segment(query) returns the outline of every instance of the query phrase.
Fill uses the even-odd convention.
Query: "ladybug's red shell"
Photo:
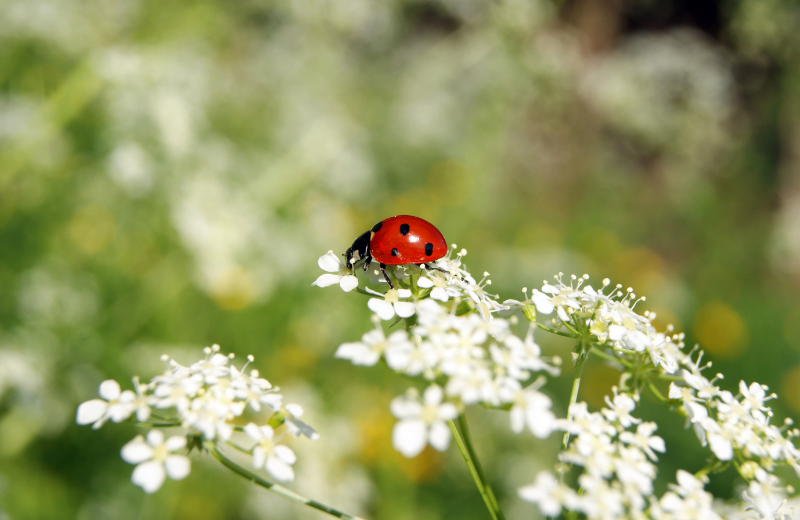
[[[401,215],[388,218],[375,225],[372,229],[369,246],[371,256],[377,261],[386,265],[419,264],[434,261],[444,256],[448,250],[446,242],[440,231],[432,224],[423,219],[407,215]]]

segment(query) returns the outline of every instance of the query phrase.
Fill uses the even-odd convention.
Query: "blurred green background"
[[[467,266],[475,273],[489,271],[500,298],[513,298],[559,271],[610,278],[648,296],[646,307],[702,345],[733,391],[740,379],[765,383],[782,396],[772,403],[779,418],[800,415],[800,41],[798,2],[786,0],[493,0],[171,0],[0,0],[0,519],[266,519],[323,518],[256,489],[205,457],[194,458],[192,475],[148,497],[128,481],[133,468],[119,459],[119,448],[137,433],[131,424],[104,426],[99,432],[73,424],[76,405],[93,397],[101,380],[116,377],[126,389],[133,374],[148,379],[163,369],[157,357],[166,352],[189,363],[211,342],[242,357],[253,353],[261,373],[307,409],[307,418],[323,435],[318,442],[296,442],[298,478],[291,488],[345,510],[377,519],[489,518],[457,452],[432,452],[407,461],[393,451],[388,403],[408,385],[384,368],[362,369],[331,357],[339,342],[355,340],[371,326],[363,296],[309,286],[320,272],[315,261],[330,248],[340,254],[356,236],[383,217],[407,212],[433,221],[450,241],[468,249]],[[510,519],[536,518],[535,507],[518,501],[514,490],[553,463],[558,442],[510,434],[505,414],[469,410],[479,448]],[[668,448],[657,485],[661,493],[680,467],[699,470],[706,454],[680,419],[645,399],[640,413],[658,422]],[[581,396],[597,407],[618,376],[600,363],[588,367]],[[547,386],[562,417],[571,377],[569,369]],[[732,495],[736,479],[725,473],[712,479],[710,489],[722,498]],[[538,335],[548,353],[568,358],[570,346]]]

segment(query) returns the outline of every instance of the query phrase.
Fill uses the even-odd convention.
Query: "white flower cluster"
[[[554,428],[556,417],[551,411],[551,399],[539,391],[545,379],[534,375],[542,372],[558,375],[560,359],[542,359],[540,349],[533,339],[533,329],[522,339],[511,333],[510,323],[516,320],[493,317],[493,312],[506,309],[483,289],[491,282],[485,277],[478,282],[462,267],[461,259],[467,251],[461,250],[454,259],[446,257],[437,261],[436,266],[446,272],[402,265],[392,272],[401,288],[388,291],[385,295],[367,290],[380,298],[371,298],[367,304],[373,312],[374,329],[364,334],[361,341],[342,344],[336,351],[336,357],[349,360],[356,365],[372,366],[382,359],[394,371],[410,377],[420,377],[429,385],[421,397],[414,388],[392,402],[391,410],[399,420],[392,435],[395,448],[407,457],[414,457],[428,444],[439,451],[447,448],[452,437],[446,421],[455,419],[465,406],[478,403],[491,407],[510,410],[511,429],[518,433],[527,427],[536,437],[545,438]],[[412,318],[405,329],[385,334],[381,321],[395,318]]]
[[[510,309],[520,308],[542,324],[548,323],[536,318],[536,314],[548,315],[556,313],[549,323],[556,331],[578,336],[589,336],[597,343],[615,349],[619,354],[647,352],[655,366],[670,374],[675,373],[680,365],[693,365],[690,356],[682,351],[683,343],[683,334],[670,335],[656,331],[652,323],[656,315],[648,310],[639,315],[635,310],[636,304],[646,300],[645,296],[637,299],[632,287],[624,291],[619,284],[609,290],[611,280],[605,279],[597,290],[587,283],[589,275],[578,277],[572,274],[568,286],[563,280],[563,272],[555,276],[556,283],[543,282],[542,290],[533,289],[531,297],[523,301],[507,300],[503,303]]]
[[[715,456],[721,461],[731,461],[736,454],[739,460],[753,460],[769,469],[776,463],[788,463],[800,475],[800,453],[791,440],[800,434],[797,429],[789,429],[792,423],[788,418],[782,428],[771,424],[772,409],[764,403],[774,398],[775,394],[767,395],[767,386],[754,383],[748,385],[740,380],[738,396],[720,388],[714,384],[721,376],[710,381],[698,373],[694,374],[684,369],[683,374],[684,387],[674,383],[670,384],[669,397],[680,401],[687,418],[687,425],[691,424],[704,446],[708,444]]]
[[[653,480],[656,475],[656,452],[664,452],[666,448],[663,440],[654,434],[656,427],[655,423],[644,422],[630,415],[636,405],[634,397],[626,393],[617,393],[616,388],[613,400],[606,397],[607,407],[598,412],[589,413],[586,403],[574,403],[570,409],[570,419],[556,421],[556,428],[570,433],[574,437],[568,449],[559,454],[559,461],[582,467],[583,471],[578,480],[584,492],[580,495],[566,485],[559,483],[550,472],[543,472],[538,475],[534,484],[521,488],[518,493],[525,500],[538,504],[543,513],[549,516],[557,516],[562,509],[582,512],[587,518],[595,519],[639,517],[648,505],[645,497],[653,494]]]
[[[278,442],[285,432],[317,440],[318,434],[300,418],[304,410],[297,404],[282,404],[282,394],[254,369],[245,371],[252,358],[240,369],[228,364],[233,355],[219,354],[219,345],[204,348],[205,357],[190,366],[184,366],[166,356],[161,357],[167,364],[166,371],[143,386],[137,377],[133,378],[134,390],[121,391],[120,385],[114,380],[103,381],[99,389],[100,398],[82,403],[77,409],[76,420],[78,424],[92,424],[96,430],[109,420],[118,424],[134,416],[139,424],[154,427],[182,427],[183,433],[166,439],[160,430],[153,429],[145,436],[140,435],[124,446],[121,455],[126,462],[137,465],[131,480],[150,494],[160,488],[166,476],[178,481],[188,475],[190,466],[188,457],[174,453],[187,446],[187,439],[194,439],[194,443],[208,442],[219,446],[226,444],[239,447],[230,441],[235,432],[242,432],[253,442],[252,448],[242,450],[251,455],[255,469],[265,468],[276,480],[293,481],[294,473],[291,466],[297,460],[292,450]],[[268,410],[267,424],[260,426],[250,421],[243,427],[238,425],[248,405],[254,414]]]
[[[701,364],[703,353],[694,349],[684,353],[683,334],[658,333],[652,324],[655,314],[648,312],[639,315],[634,309],[643,298],[637,299],[632,289],[622,290],[620,284],[608,291],[609,279],[603,280],[602,287],[596,290],[586,283],[588,276],[577,277],[573,275],[567,285],[560,273],[553,284],[545,282],[541,291],[534,289],[530,297],[522,301],[509,300],[504,303],[511,308],[521,308],[524,314],[546,329],[587,341],[618,361],[622,369],[636,365],[650,377],[668,377],[672,380],[666,399],[651,387],[658,397],[679,410],[686,418],[687,427],[692,426],[703,446],[708,445],[720,466],[735,460],[740,473],[751,486],[742,495],[752,511],[758,511],[761,518],[780,518],[788,514],[786,506],[779,510],[782,494],[769,491],[779,489],[782,481],[772,474],[777,465],[790,464],[800,476],[800,453],[792,439],[800,434],[788,419],[781,428],[771,424],[772,409],[764,403],[776,397],[762,384],[740,382],[738,395],[720,388],[716,383],[723,378],[721,374],[710,380],[702,374],[712,363]],[[613,511],[643,511],[644,502],[631,502],[626,487],[632,480],[643,487],[639,490],[646,496],[652,480],[647,468],[655,468],[646,459],[655,460],[652,451],[645,451],[646,458],[639,456],[638,473],[631,471],[629,465],[621,475],[613,459],[602,455],[607,448],[619,454],[630,432],[619,433],[619,444],[615,449],[601,433],[610,434],[615,421],[627,428],[624,417],[611,409],[587,415],[586,409],[573,405],[570,414],[572,420],[558,426],[578,437],[562,457],[563,461],[585,467],[586,472],[581,478],[594,475],[594,466],[605,467],[604,478],[614,469],[619,490],[603,497],[617,496]],[[698,479],[684,472],[678,475],[679,486],[649,507],[651,518],[686,518],[685,512],[692,512],[691,518],[720,518],[711,509],[711,499],[702,489],[703,485]],[[584,492],[579,501],[574,501],[566,488],[559,491],[564,497],[559,507],[582,510],[590,518],[594,518],[583,502],[591,499],[590,489],[605,489],[602,484],[581,482]],[[542,476],[538,487],[524,488],[523,496],[539,504],[547,514],[555,507],[553,500],[542,502],[540,491],[553,482]],[[618,394],[612,403],[626,402],[632,411],[634,400]],[[542,322],[538,315],[554,314],[548,322]],[[580,427],[576,424],[588,417],[596,418]],[[582,458],[582,446],[591,454],[590,458]],[[632,395],[637,396],[641,388],[632,388]],[[582,441],[588,431],[595,437]],[[626,446],[625,454],[630,455],[630,447]],[[604,416],[609,422],[602,426]]]

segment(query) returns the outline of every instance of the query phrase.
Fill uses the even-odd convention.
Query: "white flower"
[[[274,431],[269,425],[260,427],[253,423],[249,423],[244,428],[245,433],[256,443],[252,449],[252,463],[254,468],[259,469],[264,468],[277,480],[283,482],[292,481],[294,477],[294,472],[291,466],[296,462],[296,457],[293,451],[287,446],[276,444],[274,437]]]
[[[368,307],[383,320],[390,320],[396,315],[401,318],[407,318],[411,316],[415,313],[415,308],[413,303],[400,301],[401,298],[407,298],[411,297],[411,291],[406,289],[389,289],[385,295],[368,289],[369,292],[383,298],[371,298],[368,302]]]
[[[358,280],[351,270],[346,267],[332,251],[327,251],[329,252],[322,256],[318,260],[318,264],[320,268],[330,274],[322,274],[311,284],[312,286],[325,287],[338,283],[343,291],[350,292],[358,286]]]
[[[422,276],[417,280],[417,285],[422,288],[432,288],[430,295],[431,298],[442,302],[446,302],[451,298],[460,296],[461,294],[457,286],[450,284],[448,280],[440,276],[434,276],[429,273],[427,277]]]
[[[98,429],[108,420],[117,423],[124,421],[137,409],[142,410],[136,414],[141,422],[149,418],[149,407],[135,392],[128,390],[122,392],[118,383],[114,380],[106,380],[99,385],[99,394],[102,399],[94,399],[83,403],[78,407],[76,415],[76,422],[81,425],[93,423],[92,429]]]
[[[272,386],[267,379],[259,377],[259,372],[254,369],[247,374],[231,365],[230,370],[231,381],[230,385],[234,392],[236,398],[243,401],[248,404],[254,411],[259,412],[263,403],[269,406],[272,410],[276,411],[281,407],[282,396],[276,392],[278,389]],[[248,356],[248,361],[253,362],[253,356]]]
[[[715,419],[708,417],[701,424],[705,431],[707,436],[709,446],[714,454],[722,461],[732,460],[734,453],[732,439],[737,431],[722,427]]]
[[[619,437],[622,442],[626,444],[635,446],[642,450],[651,460],[656,461],[659,460],[654,452],[657,451],[662,453],[666,451],[666,447],[664,441],[661,437],[652,434],[657,429],[657,425],[652,422],[646,422],[638,425],[635,433],[628,431],[621,432]]]
[[[634,399],[629,395],[624,393],[618,394],[618,389],[614,386],[613,391],[615,395],[613,401],[607,396],[605,396],[605,401],[609,408],[601,411],[609,422],[618,422],[624,429],[634,424],[638,424],[641,420],[629,414],[635,409],[636,403]]]
[[[300,405],[290,403],[281,409],[285,416],[285,424],[292,435],[296,437],[302,435],[314,441],[319,439],[319,434],[309,425],[299,419],[303,414],[304,412]]]
[[[236,396],[236,390],[232,388],[228,379],[220,379],[217,384],[211,386],[201,395],[193,399],[189,409],[180,414],[183,421],[183,426],[201,433],[207,441],[218,437],[223,440],[229,440],[233,432],[233,425],[229,422],[243,413],[246,405],[244,401],[238,400]]]
[[[440,354],[437,348],[427,342],[421,342],[418,337],[419,344],[410,341],[404,342],[395,342],[388,345],[385,353],[385,357],[387,364],[391,369],[413,377],[422,373],[425,378],[430,380],[435,379],[435,368],[438,364],[440,359]]]
[[[207,347],[203,350],[207,355],[206,359],[201,360],[192,364],[189,368],[191,372],[202,376],[206,384],[215,384],[219,378],[224,377],[229,375],[229,367],[226,365],[231,357],[218,353],[220,346],[216,344],[211,347]]]
[[[523,487],[518,490],[519,497],[524,500],[538,505],[542,514],[548,517],[557,517],[563,508],[569,510],[574,509],[577,504],[577,495],[574,490],[561,483],[550,473],[546,471],[542,471],[537,475],[534,483]]]
[[[204,385],[203,375],[191,372],[188,367],[184,367],[173,361],[170,361],[171,369],[164,374],[154,377],[151,383],[156,385],[153,394],[156,399],[156,406],[163,409],[175,407],[180,414],[188,409],[193,399]]]
[[[671,519],[680,520],[689,518],[699,520],[722,520],[712,509],[712,496],[704,490],[704,481],[699,480],[693,475],[683,470],[677,470],[677,477],[678,485],[670,485],[671,490],[664,494],[659,503],[660,508],[671,515],[661,517]]]
[[[419,454],[428,442],[434,448],[443,452],[449,445],[451,434],[446,421],[456,418],[458,414],[456,407],[451,403],[443,402],[443,391],[437,386],[430,386],[424,391],[422,404],[418,401],[418,397],[412,394],[394,399],[391,404],[391,412],[400,420],[393,429],[392,441],[395,448],[406,457],[413,457]]]
[[[556,427],[556,417],[550,409],[554,405],[550,398],[530,387],[523,390],[517,381],[509,380],[500,391],[500,398],[505,402],[514,403],[509,412],[511,423],[511,430],[515,433],[521,433],[525,426],[538,438],[543,439],[548,436]]]
[[[413,344],[409,341],[407,332],[400,330],[394,332],[387,338],[379,324],[376,324],[376,328],[363,335],[361,342],[357,342],[345,343],[339,346],[334,357],[350,360],[355,365],[359,365],[370,366],[375,365],[383,353],[390,349],[403,350],[413,348]]]
[[[152,493],[158,490],[167,476],[174,480],[180,480],[186,477],[190,471],[190,461],[186,456],[172,454],[186,446],[186,438],[181,436],[174,436],[165,441],[163,433],[158,430],[151,430],[147,435],[146,439],[140,435],[135,438],[124,446],[121,451],[121,456],[126,462],[137,465],[132,474],[132,482],[148,493]]]

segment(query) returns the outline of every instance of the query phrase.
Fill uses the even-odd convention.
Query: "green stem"
[[[139,421],[134,419],[132,422],[137,425],[143,426],[154,427],[161,427],[165,428],[170,427],[177,427],[182,425],[182,422],[179,421],[175,422],[170,422],[156,423],[148,421]]]
[[[365,295],[374,299],[375,295],[371,294],[357,286],[355,289],[355,292]]]
[[[298,503],[308,506],[335,517],[347,520],[363,520],[362,518],[344,513],[312,499],[307,498],[277,484],[271,482],[245,469],[225,456],[214,444],[206,444],[206,449],[223,465],[243,477],[283,497]]]
[[[725,464],[720,461],[716,460],[698,471],[693,475],[697,478],[700,479],[708,474],[716,471],[721,468]],[[736,464],[735,460],[733,464]],[[738,463],[737,468],[738,470]]]
[[[538,322],[535,323],[537,327],[550,333],[573,339],[575,338],[575,336],[571,334],[556,330],[546,326]]]
[[[684,377],[680,376],[674,376],[669,374],[659,373],[658,372],[654,374],[654,376],[659,378],[660,379],[668,381],[684,381],[685,379]]]
[[[447,421],[452,433],[461,454],[468,468],[490,514],[493,520],[505,520],[501,511],[494,495],[478,463],[478,459],[474,455],[474,451],[468,431],[465,427],[466,421],[463,414],[460,414],[458,419],[464,433],[463,440],[453,420]]]
[[[591,352],[604,360],[622,365],[628,368],[632,368],[632,364],[609,353],[605,350],[596,346],[592,346]]]
[[[464,443],[473,461],[479,476],[484,483],[486,491],[501,519],[504,518],[498,502],[494,494],[490,484],[483,470],[474,447],[465,414],[461,413],[458,418],[461,431],[464,441]]]
[[[645,383],[648,388],[653,395],[662,403],[667,404],[670,402],[670,399],[666,398],[661,393],[655,386],[651,379],[645,376]]]
[[[578,358],[570,399],[568,407],[567,421],[571,420],[572,416],[572,405],[576,403],[578,395],[583,370],[585,362],[588,356],[588,352],[583,352],[582,350]],[[566,430],[562,438],[562,442],[561,451],[566,450],[568,445],[570,434]]]

